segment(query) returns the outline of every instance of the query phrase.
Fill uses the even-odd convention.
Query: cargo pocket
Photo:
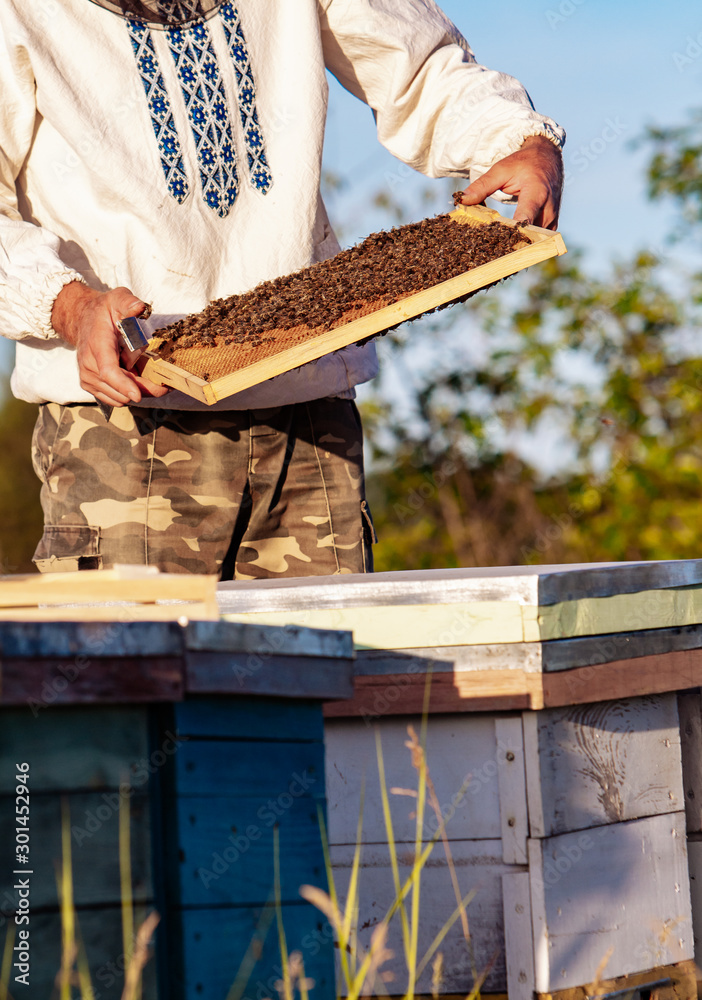
[[[33,557],[33,561],[41,573],[96,569],[102,568],[102,557],[100,553],[100,528],[96,526],[82,525],[47,525]]]
[[[363,571],[367,573],[373,573],[373,556],[372,545],[378,542],[369,506],[365,499],[361,501],[362,531]]]

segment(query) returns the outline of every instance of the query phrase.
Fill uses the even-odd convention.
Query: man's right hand
[[[99,292],[77,281],[66,284],[55,300],[52,312],[52,324],[59,337],[76,348],[81,387],[92,394],[98,401],[113,406],[140,403],[142,395],[163,396],[169,390],[120,367],[120,336],[116,326],[116,320],[141,314],[146,304],[135,297],[129,289],[121,287],[105,292]]]

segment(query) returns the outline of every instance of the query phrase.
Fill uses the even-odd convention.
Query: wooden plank
[[[529,673],[549,673],[680,650],[702,648],[702,625],[690,626],[554,640],[541,643],[500,643],[475,646],[455,646],[384,650],[357,649],[354,673],[358,675],[414,673],[445,671],[474,671],[494,669],[517,669]]]
[[[540,746],[539,734],[540,718],[543,713],[531,712],[523,712],[522,717],[527,801],[530,833],[532,838],[544,838],[547,823],[544,813],[542,772],[538,757]]]
[[[505,567],[478,567],[377,573],[372,575],[352,574],[313,578],[255,581],[227,581],[218,585],[218,598],[222,613],[277,610],[303,610],[307,608],[344,608],[374,605],[452,603],[475,601],[509,601],[541,607],[588,598],[596,598],[702,584],[702,559],[626,563],[598,563]]]
[[[74,901],[77,906],[120,905],[119,822],[120,800],[128,804],[130,815],[130,837],[133,897],[138,904],[152,901],[151,844],[148,799],[144,782],[133,794],[112,790],[100,792],[59,794],[30,794],[29,844],[30,848],[30,898],[32,911],[59,907],[56,873],[62,857],[62,798],[69,802]],[[17,867],[12,851],[15,840],[15,796],[1,795],[0,800],[0,841],[3,865],[0,871],[0,900],[17,900],[17,893],[12,888],[18,877],[12,874]]]
[[[485,644],[478,646],[454,646],[418,648],[414,649],[376,650],[358,649],[355,654],[354,672],[355,676],[395,674],[421,674],[443,672],[466,672],[497,669],[502,670],[517,670],[527,673],[541,674],[543,645],[536,643],[515,643],[511,644]]]
[[[411,605],[400,606],[392,605],[332,609],[308,607],[299,611],[291,610],[223,614],[224,620],[232,622],[249,622],[267,625],[302,625],[315,628],[332,628],[352,631],[356,648],[389,649],[435,646],[476,645],[498,641],[509,643],[538,640],[536,610],[511,602],[476,601],[471,603]]]
[[[535,984],[534,973],[534,948],[532,934],[531,909],[529,876],[527,872],[502,874],[502,881],[507,988],[509,1000],[533,1000]]]
[[[62,706],[40,711],[37,716],[30,708],[8,708],[3,710],[0,728],[0,760],[16,763],[26,762],[30,764],[29,779],[30,796],[40,792],[118,789],[125,775],[131,773],[132,785],[148,780],[150,758],[147,739],[147,708],[129,706],[88,708]],[[0,794],[13,794],[16,783],[14,767],[1,767],[0,772]]]
[[[0,645],[3,660],[14,658],[38,659],[42,657],[53,658],[68,658],[82,656],[92,660],[114,657],[180,656],[183,650],[183,628],[174,623],[118,623],[58,622],[45,624],[37,623],[4,623],[0,625]]]
[[[460,890],[463,895],[476,890],[467,908],[471,940],[470,952],[466,945],[459,922],[449,931],[441,946],[444,959],[442,991],[466,996],[471,990],[475,977],[490,967],[485,983],[485,992],[503,992],[506,988],[502,876],[516,868],[502,864],[500,841],[452,842],[451,848]],[[387,845],[368,845],[363,848],[359,885],[359,939],[367,948],[371,932],[389,909],[395,898]],[[418,949],[419,959],[456,907],[455,897],[441,844],[437,844],[421,876],[421,900]],[[385,967],[394,974],[394,979],[384,984],[391,996],[403,995],[407,987],[407,974],[399,919],[395,916],[390,925],[388,946],[395,954]],[[345,896],[354,850],[352,846],[335,846],[330,849],[336,886],[341,897]],[[400,877],[403,882],[408,877],[414,849],[405,844],[400,853]],[[417,994],[431,995],[431,964],[417,982]]]
[[[440,673],[432,677],[430,713],[488,712],[543,708],[542,679],[540,675],[514,670],[495,670],[464,673]],[[353,699],[326,703],[323,708],[325,718],[351,717],[364,719],[368,723],[388,715],[422,713],[426,678],[420,675],[402,674],[356,677],[354,682],[355,692]]]
[[[687,961],[668,966],[659,966],[643,972],[614,978],[600,978],[596,981],[577,987],[552,993],[538,995],[538,1000],[589,1000],[593,997],[611,998],[621,1000],[626,997],[641,1000],[652,997],[656,1000],[698,1000],[697,970],[693,961]]]
[[[524,752],[524,744],[521,719],[517,717],[495,718],[495,733],[497,744],[498,781],[500,804],[500,822],[504,862],[514,864],[527,864],[526,842],[529,832],[527,809]]]
[[[550,641],[541,645],[541,664],[544,672],[567,670],[576,667],[600,664],[686,649],[697,649],[702,647],[702,625],[689,625],[667,629],[647,629],[636,632],[624,631],[608,635],[583,637]]]
[[[679,694],[677,698],[681,746],[682,768],[686,817],[686,828],[688,833],[702,833],[702,698],[699,690]]]
[[[173,758],[177,795],[212,796],[229,796],[238,795],[247,797],[264,796],[276,799],[281,795],[292,794],[290,785],[303,786],[309,794],[322,797],[324,793],[324,771],[323,746],[317,743],[281,742],[202,740],[191,739],[182,744]]]
[[[694,956],[697,966],[702,968],[702,841],[697,839],[688,839],[687,847],[690,884],[691,907],[694,943]]]
[[[90,659],[80,655],[71,660],[43,658],[39,659],[20,659],[3,657],[0,666],[0,701],[3,706],[31,704],[36,710],[52,705],[75,704],[172,702],[182,699],[184,687],[183,666],[180,658],[152,656]]]
[[[101,1000],[121,1000],[124,989],[124,959],[121,911],[119,907],[95,909],[78,909],[76,913],[80,935],[84,943],[95,996]],[[42,1000],[56,996],[55,980],[61,967],[61,914],[55,912],[32,912],[30,928],[30,989],[21,994],[21,985],[11,984],[11,996],[25,996]],[[143,997],[157,998],[156,967],[152,957],[144,969]],[[144,917],[144,908],[137,907],[136,912],[139,925]]]
[[[681,810],[684,806],[680,742],[676,696],[669,694],[528,713],[523,716],[531,837],[542,837]]]
[[[179,995],[176,988],[182,983],[183,995],[188,998],[201,997],[213,1000],[226,1000],[244,956],[250,944],[259,940],[259,928],[264,925],[268,929],[246,989],[242,991],[245,998],[272,997],[277,996],[276,985],[282,978],[275,913],[273,908],[256,907],[220,908],[208,909],[199,908],[173,912],[171,916],[182,924],[182,948],[171,955],[169,965],[174,982],[165,992],[168,997]],[[288,950],[301,952],[305,974],[315,982],[311,995],[327,999],[335,996],[334,967],[331,929],[323,915],[309,904],[301,903],[282,906],[282,915]]]
[[[585,635],[599,635],[619,632],[624,622],[628,631],[636,631],[702,623],[702,587],[695,585],[684,589],[648,590],[633,594],[622,593],[606,597],[583,598],[540,608],[538,619],[538,636],[543,640]]]
[[[692,649],[622,660],[543,675],[543,703],[547,706],[557,706],[582,704],[597,700],[613,700],[641,695],[681,691],[702,686],[702,650]]]
[[[126,602],[113,601],[109,603],[88,605],[73,603],[69,606],[23,607],[0,609],[0,622],[61,622],[82,623],[87,621],[112,623],[174,621],[186,623],[191,619],[200,620],[216,619],[218,615],[217,606],[211,602],[155,603],[134,604]]]
[[[682,650],[661,655],[634,658],[542,675],[516,670],[442,671],[432,676],[431,712],[471,712],[537,709],[590,703],[594,700],[604,701],[697,688],[702,685],[702,650]],[[351,700],[327,703],[324,707],[324,717],[358,717],[370,721],[387,715],[414,714],[422,711],[425,677],[419,673],[357,675],[354,680],[355,694]]]
[[[217,577],[193,574],[140,572],[141,567],[125,567],[112,570],[90,570],[79,572],[17,575],[0,577],[0,607],[7,608],[41,605],[64,605],[75,602],[109,602],[123,600],[153,603],[158,600],[179,600],[191,602],[207,602],[215,599]]]
[[[185,393],[203,403],[211,404],[217,401],[218,397],[209,382],[171,363],[151,352],[147,352],[136,366],[142,376],[154,382]]]
[[[691,586],[702,583],[702,559],[579,564],[539,567],[537,571],[539,605],[544,606],[588,598],[603,598],[617,595]]]
[[[535,981],[537,993],[548,993],[592,982],[599,974],[614,977],[691,959],[694,952],[683,811],[543,839],[531,839],[528,844],[533,928],[535,947]],[[610,947],[612,952],[603,968],[603,962]]]
[[[280,655],[347,659],[353,657],[353,640],[351,634],[336,630],[320,630],[290,626],[283,629],[248,625],[236,625],[219,621],[215,622],[194,622],[189,623],[185,631],[185,645],[188,650],[204,652],[270,654]]]
[[[210,403],[222,399],[328,354],[382,332],[513,274],[527,267],[567,252],[561,234],[542,230],[538,227],[525,227],[522,231],[526,239],[533,241],[501,257],[434,286],[406,297],[357,319],[305,340],[293,346],[209,382],[199,379],[191,385],[188,380],[194,378],[177,366],[151,354],[141,370],[144,376],[171,386]],[[455,215],[462,214],[459,208]]]
[[[251,798],[240,795],[208,797],[180,795],[168,812],[167,832],[170,898],[173,903],[184,906],[245,906],[265,903],[273,894],[275,879],[274,826],[278,828],[281,900],[288,903],[299,901],[300,884],[327,885],[318,810],[323,802],[310,794],[316,786],[306,789],[304,783],[293,779],[279,786],[282,790],[276,795],[263,795]]]
[[[268,742],[323,742],[324,729],[321,711],[318,703],[272,698],[247,697],[239,699],[194,698],[174,706],[173,729],[177,736],[248,740],[264,739]]]
[[[350,698],[353,694],[353,662],[350,658],[345,662],[337,658],[276,655],[268,653],[239,653],[187,652],[186,657],[186,688],[192,694],[225,694],[237,695],[260,694],[297,699],[312,699],[325,700]]]
[[[447,819],[446,829],[450,840],[475,840],[498,839],[501,834],[498,774],[501,766],[495,732],[495,719],[489,716],[472,718],[439,716],[432,718],[427,728],[427,761],[443,816]],[[374,728],[358,720],[328,720],[325,727],[326,773],[329,839],[332,844],[355,844],[362,789],[364,796],[363,842],[377,844],[387,841],[380,788]],[[420,733],[421,719],[420,715],[408,718],[386,718],[382,722],[381,743],[387,788],[417,789],[417,778],[406,743],[408,723]],[[390,793],[390,805],[394,836],[398,842],[413,843],[416,835],[415,798]],[[423,834],[429,840],[438,829],[439,821],[428,804]],[[468,787],[460,794],[467,779]]]
[[[619,632],[624,621],[628,632],[702,623],[702,587],[614,595],[604,598],[587,598],[539,608],[507,600],[499,602],[479,600],[446,604],[370,605],[364,607],[308,608],[297,610],[251,611],[244,613],[227,612],[224,616],[227,621],[245,621],[271,625],[296,624],[319,628],[342,628],[353,632],[356,646],[377,649],[419,648],[430,646],[473,645],[546,641],[588,635],[600,635]]]

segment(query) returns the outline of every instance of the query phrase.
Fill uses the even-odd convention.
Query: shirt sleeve
[[[524,87],[513,77],[478,64],[466,40],[432,0],[321,0],[322,43],[327,67],[345,88],[369,105],[375,114],[379,140],[392,154],[415,169],[431,177],[468,176],[474,180],[502,158],[518,150],[526,137],[541,134],[560,147],[565,141],[565,132],[551,119],[537,113]]]
[[[58,337],[51,324],[51,313],[55,299],[63,286],[75,280],[84,281],[81,275],[66,265],[59,256],[60,241],[55,235],[22,219],[19,209],[16,182],[32,144],[37,116],[34,78],[28,53],[18,38],[11,41],[12,33],[0,22],[0,177],[0,335],[19,340],[30,336],[45,339]]]

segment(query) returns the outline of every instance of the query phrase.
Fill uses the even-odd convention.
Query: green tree
[[[376,554],[377,569],[607,560],[685,558],[702,552],[700,505],[702,458],[702,363],[694,337],[700,325],[700,278],[677,273],[673,281],[663,262],[646,250],[625,264],[613,265],[606,279],[590,276],[580,254],[571,252],[471,301],[468,322],[465,311],[451,310],[414,331],[389,335],[389,369],[399,366],[413,375],[402,382],[414,386],[411,403],[398,417],[398,407],[384,402],[383,383],[366,416],[375,459],[369,487],[381,541]],[[702,115],[682,129],[649,129],[651,198],[670,198],[683,211],[688,236],[698,236],[702,217]],[[519,455],[519,446],[529,437],[559,451],[558,470],[549,476]],[[470,337],[482,348],[471,359],[463,349]]]

